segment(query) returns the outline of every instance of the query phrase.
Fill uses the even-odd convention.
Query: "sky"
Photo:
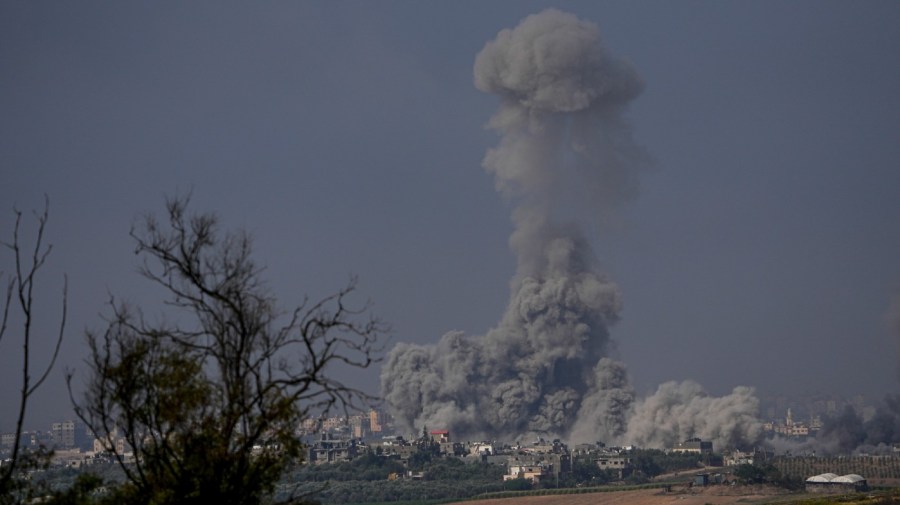
[[[715,395],[746,384],[762,394],[861,393],[873,399],[898,390],[898,341],[885,319],[900,284],[900,21],[898,2],[675,2],[650,1],[308,2],[243,3],[0,2],[0,238],[11,239],[14,206],[24,211],[26,229],[48,194],[51,218],[45,236],[54,249],[36,284],[38,315],[34,367],[46,362],[58,319],[63,275],[69,276],[68,317],[61,359],[29,408],[28,426],[39,430],[72,414],[62,372],[72,369],[78,382],[86,373],[84,331],[101,327],[110,295],[155,308],[160,294],[139,277],[129,228],[143,214],[162,211],[165,197],[191,191],[194,210],[217,212],[226,228],[246,228],[255,238],[255,256],[274,293],[285,307],[333,292],[357,274],[359,298],[392,326],[391,342],[433,343],[451,329],[478,335],[497,324],[507,303],[515,259],[509,246],[511,206],[480,163],[499,135],[485,127],[499,100],[473,86],[474,56],[502,29],[515,27],[523,17],[553,7],[598,24],[608,49],[633,65],[646,86],[625,113],[635,139],[652,157],[635,198],[619,209],[614,221],[580,215],[605,272],[620,286],[623,318],[610,331],[638,393],[650,393],[664,381],[694,379]],[[0,345],[0,431],[12,431],[21,357],[11,329]],[[378,394],[378,366],[345,378],[349,383]],[[4,250],[0,270],[9,272],[12,257]]]

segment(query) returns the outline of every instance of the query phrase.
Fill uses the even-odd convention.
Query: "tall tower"
[[[379,424],[379,412],[373,408],[369,413],[369,417],[370,429],[373,432],[379,432],[383,430],[380,422]]]

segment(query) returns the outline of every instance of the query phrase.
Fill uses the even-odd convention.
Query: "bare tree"
[[[76,414],[105,441],[105,449],[115,455],[127,477],[124,500],[147,503],[256,503],[269,494],[288,463],[302,457],[302,446],[295,433],[300,422],[314,409],[353,404],[370,397],[332,377],[335,365],[366,368],[377,358],[380,337],[388,330],[384,324],[370,315],[368,305],[355,309],[347,303],[356,286],[355,279],[337,293],[315,302],[305,301],[291,311],[282,312],[261,277],[261,270],[251,260],[251,241],[246,233],[221,233],[213,213],[188,215],[188,198],[168,199],[164,223],[149,214],[130,233],[143,260],[140,273],[165,292],[166,320],[150,322],[138,308],[111,300],[111,315],[103,332],[88,332],[90,377],[84,399],[76,404]],[[125,458],[133,450],[133,459]]]
[[[34,303],[34,288],[37,275],[52,250],[52,246],[43,244],[45,230],[49,215],[49,199],[45,197],[44,212],[34,214],[37,220],[37,228],[33,246],[30,250],[23,244],[20,236],[22,220],[22,212],[14,208],[15,223],[11,242],[0,242],[13,253],[14,268],[7,276],[2,318],[0,322],[0,344],[8,344],[7,337],[11,337],[21,344],[22,375],[18,395],[18,409],[16,417],[15,438],[8,464],[0,465],[0,503],[16,501],[26,483],[20,479],[22,472],[45,463],[49,454],[42,451],[26,450],[21,443],[25,418],[29,401],[36,391],[47,379],[57,359],[64,334],[67,308],[67,280],[64,276],[62,295],[62,308],[52,356],[37,375],[33,375],[32,353],[34,345],[46,345],[46,341],[35,334],[36,311]],[[11,321],[18,330],[11,330]],[[5,273],[0,271],[0,279]]]

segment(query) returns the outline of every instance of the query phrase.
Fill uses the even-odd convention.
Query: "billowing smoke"
[[[712,441],[715,448],[735,447],[759,439],[762,434],[762,426],[757,417],[758,401],[750,387],[736,387],[730,395],[722,397],[712,397],[697,383],[690,381],[680,383],[670,382],[660,385],[657,392],[638,403],[630,420],[625,438],[638,446],[653,447],[670,447],[679,442],[695,437]]]
[[[456,331],[444,335],[436,345],[399,344],[390,352],[382,373],[383,394],[397,421],[410,430],[426,425],[446,427],[460,436],[510,439],[528,435],[557,436],[577,441],[615,441],[625,434],[635,398],[624,365],[608,357],[611,345],[608,327],[618,320],[622,304],[617,286],[599,270],[597,258],[573,217],[586,214],[602,225],[619,204],[637,195],[637,176],[648,157],[634,142],[622,114],[627,104],[642,92],[643,83],[630,64],[611,55],[601,41],[597,26],[555,9],[525,18],[516,29],[504,30],[478,54],[474,67],[476,88],[501,97],[500,108],[488,124],[502,136],[498,146],[487,153],[482,166],[494,176],[498,190],[514,203],[513,219],[515,230],[509,242],[519,261],[509,304],[498,325],[483,336],[468,336]],[[732,440],[747,426],[742,417],[721,429],[684,420],[671,436],[693,433]],[[747,401],[745,406],[727,405],[741,416],[757,403],[743,389],[732,401]],[[704,408],[720,409],[726,405],[711,401],[694,405],[690,414],[708,416]],[[637,432],[650,443],[669,438],[645,430]],[[638,419],[650,410],[637,409]]]

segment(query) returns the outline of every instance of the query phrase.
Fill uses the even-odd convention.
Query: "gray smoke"
[[[383,395],[400,425],[411,431],[424,425],[446,427],[461,437],[511,438],[533,435],[566,437],[573,441],[613,441],[624,435],[635,397],[624,366],[608,357],[611,345],[608,327],[619,319],[621,303],[618,287],[599,270],[596,256],[571,215],[588,215],[601,224],[619,204],[636,196],[638,173],[648,158],[634,142],[622,114],[627,104],[642,92],[643,83],[629,64],[611,55],[602,43],[597,26],[555,9],[525,18],[515,29],[502,31],[479,52],[474,67],[476,88],[500,96],[501,106],[488,125],[501,135],[499,145],[487,153],[482,166],[495,177],[497,189],[514,203],[514,231],[509,241],[518,261],[509,304],[498,325],[483,336],[468,336],[456,331],[445,334],[436,345],[399,344],[391,351],[382,372]],[[709,415],[697,407],[697,415]]]
[[[875,407],[874,414],[867,416],[848,405],[838,414],[823,419],[823,429],[813,437],[800,441],[795,441],[777,437],[766,441],[767,445],[781,452],[790,452],[795,455],[810,454],[825,456],[856,454],[873,455],[895,455],[893,447],[900,442],[900,395],[887,394]],[[884,317],[885,321],[896,340],[897,350],[900,354],[900,293],[894,293]]]
[[[627,372],[625,366],[608,358],[602,358],[595,367],[591,388],[583,400],[571,432],[568,438],[574,442],[588,443],[597,441],[616,442],[627,429],[626,420],[635,397],[634,393],[628,382]]]
[[[729,396],[711,397],[698,383],[687,381],[681,383],[671,382],[662,384],[655,393],[638,403],[630,420],[625,438],[638,446],[651,447],[670,447],[679,442],[695,437],[711,441],[716,450],[738,447],[759,440],[762,434],[762,425],[758,418],[758,401],[751,388],[737,386]]]
[[[808,452],[813,449],[819,454],[845,454],[849,453],[866,454],[893,454],[893,445],[900,443],[900,395],[889,394],[878,404],[871,418],[865,419],[851,407],[847,406],[841,414],[825,420],[824,427],[821,434],[801,448]],[[885,314],[885,319],[896,340],[897,350],[900,354],[900,293],[895,293]]]
[[[874,455],[894,455],[893,447],[900,442],[900,395],[888,395],[875,406],[874,413],[867,419],[848,404],[839,414],[823,418],[823,429],[813,437],[799,441],[776,437],[765,441],[765,444],[779,452],[789,452],[794,455],[816,454],[818,456]]]

